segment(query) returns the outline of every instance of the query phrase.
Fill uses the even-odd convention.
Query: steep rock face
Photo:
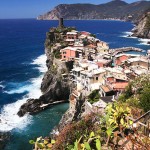
[[[144,14],[140,20],[139,21],[136,27],[132,30],[133,34],[132,36],[135,36],[141,38],[146,38],[150,39],[150,12],[149,12],[145,14]]]
[[[45,45],[46,46],[45,51],[47,58],[47,66],[48,70],[45,74],[41,85],[41,90],[43,93],[43,95],[38,99],[28,99],[26,103],[22,105],[18,113],[19,116],[24,116],[26,113],[33,114],[43,110],[44,109],[55,103],[59,103],[63,102],[68,101],[70,93],[70,89],[71,85],[70,80],[69,82],[68,77],[64,78],[63,78],[62,74],[68,74],[68,72],[72,69],[73,65],[73,62],[68,62],[68,63],[60,61],[60,60],[55,58],[56,52],[59,52],[60,47],[55,47],[56,41],[62,40],[61,37],[58,36],[61,34],[57,34],[58,37],[56,39],[56,35],[53,34],[55,33],[48,32],[46,40]]]
[[[103,4],[98,5],[88,4],[62,4],[57,6],[52,10],[45,14],[38,17],[38,19],[45,20],[54,20],[60,18],[58,17],[62,17],[65,19],[104,19],[111,18],[118,19],[122,19],[126,20],[131,19],[135,21],[140,16],[150,7],[150,2],[146,1],[142,1],[136,2],[129,4],[121,0],[113,0],[113,1]]]
[[[54,135],[56,130],[59,132],[61,132],[61,130],[67,125],[73,122],[73,121],[77,121],[81,119],[83,114],[85,110],[84,111],[85,107],[85,95],[84,97],[81,93],[81,96],[78,98],[77,99],[75,106],[75,111],[71,112],[73,111],[71,109],[67,109],[69,110],[65,113],[60,121],[58,126],[54,128]]]

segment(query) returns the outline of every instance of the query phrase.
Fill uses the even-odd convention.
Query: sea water
[[[0,131],[11,131],[11,140],[7,145],[5,149],[8,150],[29,150],[33,147],[27,142],[31,139],[34,139],[39,136],[47,136],[54,126],[57,125],[63,114],[68,108],[68,104],[62,104],[54,106],[38,114],[33,116],[27,115],[21,118],[16,115],[18,111],[20,106],[25,103],[28,98],[38,98],[42,94],[40,90],[40,85],[42,81],[43,76],[47,69],[46,66],[46,57],[44,53],[44,42],[46,37],[46,33],[50,27],[55,27],[58,25],[58,21],[38,21],[34,19],[14,19],[10,20],[0,20],[0,120],[1,118],[0,127]],[[128,46],[132,46],[144,49],[145,53],[150,47],[147,43],[148,39],[140,39],[136,38],[128,37],[133,26],[130,22],[114,21],[93,20],[89,21],[85,20],[73,21],[65,20],[65,26],[74,26],[80,31],[87,31],[92,33],[96,35],[100,39],[104,41],[108,42],[111,48],[116,48]]]

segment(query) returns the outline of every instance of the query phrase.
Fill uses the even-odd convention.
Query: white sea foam
[[[25,86],[15,91],[9,91],[12,93],[18,93],[26,90],[27,92],[28,90],[28,94],[26,95],[21,99],[11,104],[9,104],[5,105],[2,109],[2,111],[0,115],[0,131],[9,131],[15,128],[19,129],[23,129],[24,128],[29,124],[32,122],[32,116],[28,115],[28,114],[23,117],[19,117],[17,114],[21,105],[25,103],[28,98],[40,98],[38,97],[42,95],[40,88],[44,72],[46,71],[46,57],[44,54],[33,61],[32,64],[37,64],[38,66],[39,71],[43,73],[42,74],[40,77],[32,79],[30,79],[30,84],[27,86]]]
[[[132,38],[137,39],[140,43],[136,45],[150,45],[150,44],[147,43],[150,42],[150,39],[144,39],[136,37],[131,36],[132,34],[132,32],[123,32],[123,35],[119,37],[130,38]]]
[[[42,55],[40,56],[31,63],[39,66],[37,67],[40,71],[41,72],[46,72],[47,71],[46,62],[46,55]]]
[[[121,37],[128,38],[132,38],[136,39],[137,37],[130,36],[134,33],[130,32],[123,32],[123,35],[119,36]]]
[[[32,116],[26,115],[23,117],[19,117],[17,114],[18,111],[20,106],[24,103],[26,102],[26,98],[21,99],[23,100],[18,100],[17,102],[10,104],[6,105],[3,107],[2,112],[0,115],[0,121],[1,119],[0,126],[0,131],[9,131],[15,128],[22,129],[28,125],[32,120]]]
[[[137,45],[150,45],[150,44],[147,43],[150,42],[150,39],[144,39],[140,38],[137,40],[141,43]]]
[[[30,84],[20,83],[10,83],[13,84],[15,86],[19,85],[20,84],[21,86],[17,88],[7,91],[4,91],[4,93],[11,94],[16,94],[14,93],[21,94],[19,93],[29,92],[34,88],[38,87],[41,83],[42,81],[43,75],[42,75],[38,78],[30,79]],[[47,71],[46,62],[46,55],[42,55],[37,58],[38,59],[32,60],[34,61],[30,64],[36,65],[35,69],[36,68],[42,73],[46,72]]]

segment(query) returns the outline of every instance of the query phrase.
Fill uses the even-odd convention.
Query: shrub
[[[60,59],[61,57],[61,55],[60,50],[56,50],[55,52],[54,50],[54,54],[55,58]]]
[[[98,101],[99,101],[100,97],[99,91],[98,90],[94,90],[88,97],[88,101],[92,104]]]
[[[144,89],[141,93],[139,98],[140,100],[140,107],[146,112],[150,110],[150,87],[148,87]]]
[[[120,95],[120,96],[118,100],[118,101],[122,102],[126,102],[127,103],[131,106],[143,109],[145,112],[150,110],[150,104],[149,106],[150,100],[150,75],[142,75],[144,76],[137,77],[134,81],[130,82],[124,93]]]
[[[57,150],[61,149],[65,149],[69,146],[70,148],[70,145],[74,145],[74,142],[82,136],[86,139],[92,131],[95,131],[95,135],[97,135],[99,130],[98,131],[98,126],[94,123],[97,121],[95,115],[91,114],[92,115],[89,115],[82,119],[82,120],[75,123],[70,124],[65,127],[61,132],[57,138],[56,136],[56,143],[55,143],[53,148],[54,150],[59,149]]]

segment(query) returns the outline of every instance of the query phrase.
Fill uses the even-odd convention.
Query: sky
[[[0,19],[17,18],[35,18],[41,14],[46,13],[48,11],[49,11],[59,4],[63,4],[80,3],[88,3],[97,4],[106,3],[112,0],[0,0]],[[125,0],[126,2],[131,3],[136,1],[138,0]]]

